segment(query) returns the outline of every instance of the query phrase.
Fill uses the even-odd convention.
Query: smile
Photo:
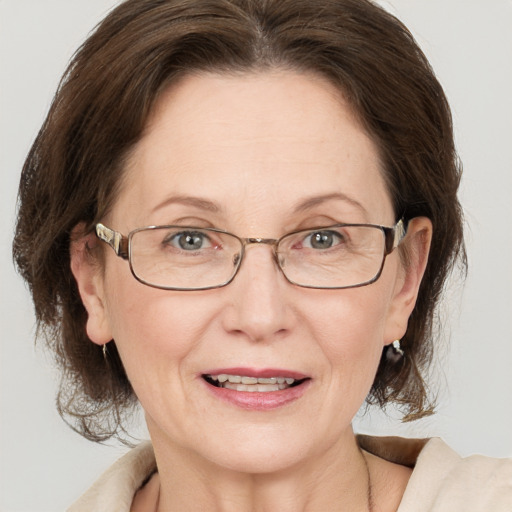
[[[289,377],[278,376],[272,377],[258,377],[239,375],[222,374],[214,375],[208,374],[202,376],[207,382],[215,387],[229,389],[240,392],[272,392],[284,390],[301,384],[305,379],[296,379]]]

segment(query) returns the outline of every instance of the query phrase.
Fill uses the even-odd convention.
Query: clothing
[[[413,472],[397,512],[512,512],[512,459],[496,459],[478,455],[462,458],[439,438],[420,440],[390,437],[384,438],[365,436],[358,436],[361,447],[365,450],[390,461],[413,467]],[[145,442],[132,450],[114,464],[100,478],[77,502],[69,508],[67,512],[129,512],[135,493],[156,470],[156,464],[151,442]]]

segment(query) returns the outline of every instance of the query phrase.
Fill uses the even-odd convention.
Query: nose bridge
[[[287,317],[285,301],[280,290],[283,283],[280,280],[281,270],[277,262],[276,251],[277,240],[262,238],[243,238],[244,252],[243,260],[239,268],[239,274],[231,287],[235,296],[233,307],[227,310],[225,319],[227,330],[245,333],[252,341],[273,340],[273,335],[286,329]],[[269,245],[272,252],[271,261],[269,257],[268,250],[261,247],[259,251],[253,245]]]
[[[282,269],[279,263],[277,252],[277,248],[279,241],[278,239],[267,238],[254,237],[242,238],[243,248],[243,259],[247,259],[247,252],[248,246],[255,245],[269,245],[272,251],[273,259],[278,268],[282,273]]]

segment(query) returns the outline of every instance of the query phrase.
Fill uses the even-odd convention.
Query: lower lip
[[[257,411],[264,411],[276,409],[284,406],[299,399],[305,392],[309,386],[311,381],[307,380],[299,385],[282,390],[265,392],[256,392],[238,391],[226,388],[216,387],[203,380],[204,383],[210,392],[217,398],[243,409]]]

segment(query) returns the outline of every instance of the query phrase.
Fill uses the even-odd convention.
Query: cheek
[[[337,403],[335,410],[341,410],[338,402],[342,402],[343,408],[350,407],[355,413],[366,396],[373,382],[382,353],[388,306],[387,295],[384,288],[368,286],[364,288],[344,290],[336,293],[337,297],[327,297],[320,301],[321,309],[316,305],[317,314],[312,316],[312,328],[316,333],[319,348],[330,370],[325,376],[331,391],[332,400]]]
[[[381,350],[387,315],[388,303],[385,293],[369,287],[349,289],[337,292],[338,297],[328,297],[321,300],[316,306],[318,314],[313,316],[315,329],[321,336],[325,350],[340,357],[345,357],[363,355],[374,345]]]
[[[170,366],[179,373],[180,363],[195,350],[214,314],[212,307],[196,296],[152,288],[138,282],[130,275],[123,274],[111,278],[107,303],[107,314],[112,334],[129,378],[136,388],[136,381],[141,374],[154,375],[156,379],[160,373],[170,374]]]

